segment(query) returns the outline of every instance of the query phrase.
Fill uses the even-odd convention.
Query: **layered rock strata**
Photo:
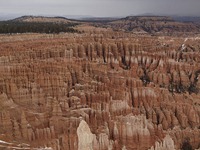
[[[29,148],[43,148],[48,147],[54,150],[85,150],[83,149],[104,150],[110,149],[117,150],[125,149],[130,150],[145,150],[149,149],[154,150],[160,150],[177,149],[181,148],[187,138],[193,149],[198,149],[200,145],[200,97],[199,93],[200,87],[200,83],[199,79],[200,73],[200,51],[199,38],[195,38],[191,37],[187,39],[172,37],[149,37],[133,36],[123,33],[114,33],[110,34],[103,32],[101,33],[88,33],[77,35],[21,35],[23,40],[13,37],[5,37],[10,40],[1,42],[0,43],[0,140],[6,141],[10,143],[19,144],[25,143],[29,145]],[[29,36],[28,40],[22,36]]]

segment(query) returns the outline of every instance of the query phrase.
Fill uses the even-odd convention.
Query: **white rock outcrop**
[[[78,130],[77,128],[78,142],[78,150],[93,150],[93,145],[92,145],[94,137],[87,123],[83,120],[82,120],[79,125]]]

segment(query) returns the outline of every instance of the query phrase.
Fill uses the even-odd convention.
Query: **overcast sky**
[[[147,13],[159,14],[180,15],[196,15],[200,16],[200,0],[0,0],[0,13],[5,14],[12,14],[35,15],[63,15],[61,16],[68,15],[87,15],[101,17],[116,16],[120,16],[135,15]]]

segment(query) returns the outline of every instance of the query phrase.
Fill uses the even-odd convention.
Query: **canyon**
[[[190,34],[182,36],[168,35],[165,34],[161,35],[141,34],[116,30],[114,28],[121,28],[118,23],[111,27],[107,27],[107,22],[104,27],[99,22],[94,27],[92,23],[85,22],[73,27],[77,30],[82,31],[79,33],[41,34],[43,33],[6,34],[0,34],[0,149],[23,149],[76,150],[174,150],[183,149],[188,146],[193,149],[200,149],[200,34]],[[183,33],[184,29],[179,31]],[[198,28],[194,28],[197,32]]]

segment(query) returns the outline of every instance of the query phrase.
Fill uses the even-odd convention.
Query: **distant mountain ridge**
[[[176,18],[168,16],[129,16],[122,18],[111,18],[107,17],[103,18],[93,18],[95,17],[76,20],[77,19],[70,19],[63,17],[54,17],[34,16],[24,16],[17,18],[10,21],[23,22],[27,22],[54,23],[59,23],[63,24],[76,23],[83,24],[88,23],[97,27],[111,28],[114,30],[129,32],[137,32],[151,34],[163,33],[167,34],[182,33],[200,33],[200,20],[198,23],[198,17],[192,19],[196,21],[185,21],[189,19],[190,18],[186,18],[176,17]]]
[[[8,34],[17,33],[48,33],[46,34],[53,33],[67,33],[65,32],[72,33],[78,33],[78,30],[74,29],[74,27],[78,25],[77,21],[73,21],[63,17],[52,17],[34,16],[23,16],[12,20],[4,21],[0,21],[0,34],[5,34],[10,33]]]
[[[200,17],[196,16],[192,17],[193,16],[172,16],[173,19],[177,21],[184,22],[189,22],[200,23]]]
[[[196,22],[185,22],[177,21],[171,17],[165,16],[129,16],[124,18],[123,18],[113,21],[106,23],[99,24],[99,26],[108,27],[110,27],[114,29],[114,30],[130,32],[140,32],[153,34],[157,33],[161,33],[172,34],[180,32],[183,33],[199,33],[200,31],[200,24],[199,24]]]
[[[21,16],[23,17],[16,18],[11,21],[24,22],[41,22],[56,23],[68,23],[72,22],[72,19],[68,19],[64,17],[56,16],[58,17],[53,17],[37,16]]]

